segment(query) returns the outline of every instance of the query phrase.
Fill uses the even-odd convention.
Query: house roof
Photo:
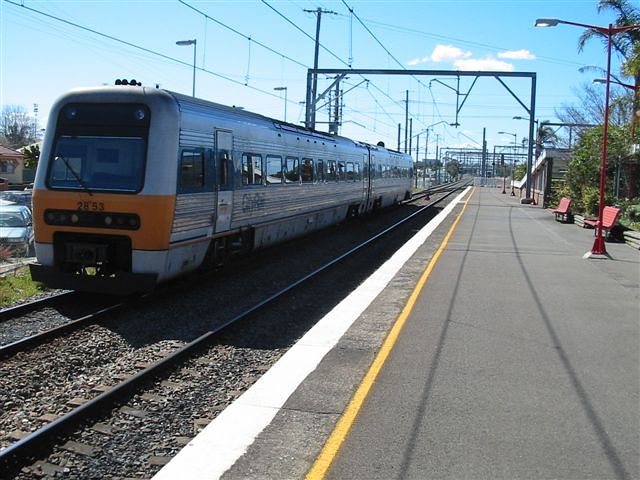
[[[24,156],[23,154],[19,152],[0,145],[0,156],[2,157],[6,157],[23,158]]]

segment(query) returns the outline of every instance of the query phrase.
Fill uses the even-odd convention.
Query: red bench
[[[555,214],[555,221],[563,221],[568,222],[571,218],[570,208],[571,204],[571,199],[567,197],[562,197],[559,203],[557,208],[549,210]]]
[[[605,232],[605,239],[607,235],[608,237],[609,230],[616,224],[618,217],[621,213],[621,209],[616,207],[605,206],[603,210],[603,215],[602,228]],[[597,235],[597,219],[584,219],[584,225],[591,227],[596,228],[595,234]]]

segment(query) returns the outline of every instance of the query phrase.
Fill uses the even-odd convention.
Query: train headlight
[[[59,210],[47,209],[44,213],[44,220],[47,225],[58,226],[88,227],[93,228],[106,228],[130,230],[139,230],[141,223],[138,214],[128,213],[100,212]]]

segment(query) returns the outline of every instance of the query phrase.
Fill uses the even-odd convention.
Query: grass
[[[0,307],[6,307],[26,298],[28,298],[44,291],[45,287],[38,283],[32,281],[28,267],[21,267],[13,273],[10,273],[0,278]]]

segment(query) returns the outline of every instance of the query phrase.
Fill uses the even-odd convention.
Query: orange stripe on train
[[[37,189],[33,192],[34,222],[36,242],[41,243],[53,243],[53,235],[56,231],[129,236],[132,240],[132,248],[142,250],[164,250],[168,249],[175,208],[175,196],[161,195],[136,195],[88,193],[82,192],[54,191]],[[129,230],[47,225],[44,220],[44,213],[45,209],[51,209],[101,211],[117,213],[134,213],[140,216],[140,229],[133,231]]]

